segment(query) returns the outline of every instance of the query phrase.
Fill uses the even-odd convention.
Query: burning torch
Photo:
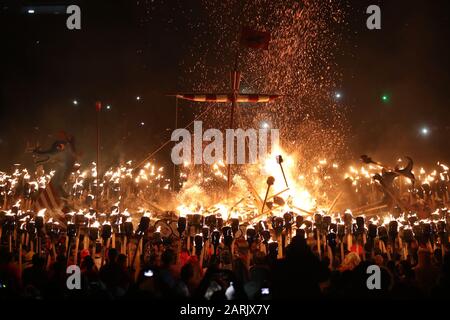
[[[143,237],[146,233],[150,225],[150,214],[149,212],[145,212],[143,216],[141,218],[138,226],[136,232],[136,234],[138,238],[138,242],[137,247],[133,255],[131,266],[133,266],[134,267],[138,251],[142,252],[141,248],[142,246]]]
[[[276,160],[280,167],[285,183],[287,188],[289,188],[288,184],[284,171],[282,164],[284,160],[283,159],[281,155],[277,155],[279,156],[276,156]]]
[[[216,256],[217,248],[219,246],[220,240],[220,233],[216,228],[211,234],[211,240],[214,248],[214,252],[213,256]]]
[[[263,200],[263,205],[261,210],[262,214],[264,212],[264,208],[266,204],[267,199],[269,192],[269,191],[271,187],[274,183],[275,179],[273,176],[269,176],[267,179],[267,189],[265,195],[264,202]]]
[[[105,257],[106,252],[109,248],[112,234],[112,228],[110,223],[106,221],[102,225],[101,231],[102,245],[102,253],[101,264],[99,265],[103,266],[103,264]]]

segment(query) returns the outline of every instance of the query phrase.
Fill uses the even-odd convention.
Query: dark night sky
[[[152,21],[141,27],[139,23],[145,16],[144,10],[133,1],[115,0],[111,1],[69,1],[80,4],[82,11],[82,31],[68,31],[65,26],[66,15],[32,15],[20,13],[21,4],[30,4],[23,1],[0,1],[2,41],[0,111],[0,169],[5,170],[15,162],[26,162],[24,154],[26,142],[44,144],[53,141],[51,135],[62,129],[74,134],[85,161],[93,160],[95,145],[95,100],[101,100],[104,106],[111,105],[111,110],[102,113],[103,149],[107,163],[129,159],[126,155],[133,154],[135,159],[140,159],[169,137],[173,123],[174,100],[164,95],[180,87],[180,62],[187,54],[193,34],[186,28],[187,18],[176,13],[181,6],[192,9],[192,19],[203,14],[197,1],[166,1],[154,12]],[[342,86],[338,88],[344,95],[342,103],[348,105],[351,129],[350,148],[355,154],[367,153],[390,159],[406,154],[420,160],[450,160],[449,123],[450,90],[449,59],[450,55],[449,38],[449,1],[442,0],[428,1],[362,1],[350,1],[349,17],[351,34],[346,35],[345,52],[339,56],[339,63],[344,75]],[[365,26],[365,8],[370,4],[380,4],[382,11],[382,31],[368,31]],[[381,103],[381,94],[390,94],[390,103]],[[421,128],[425,126],[430,130],[428,137],[420,135]],[[173,19],[171,26],[167,24],[169,18]],[[61,4],[65,1],[47,1]],[[76,98],[78,105],[71,103]],[[143,97],[138,102],[136,96]]]
[[[448,161],[450,157],[450,144],[449,140],[450,128],[450,84],[449,63],[450,49],[449,42],[450,36],[449,1],[405,1],[379,1],[382,12],[382,30],[378,32],[364,30],[358,15],[353,14],[352,22],[358,32],[352,43],[359,45],[354,52],[354,57],[348,56],[343,57],[342,65],[345,79],[343,85],[351,110],[350,117],[354,135],[353,142],[354,148],[360,152],[375,153],[388,159],[401,155],[408,154],[419,160],[430,161],[444,160]],[[390,102],[386,104],[380,103],[380,96],[385,93],[391,96]],[[361,10],[369,4],[378,2],[370,1],[357,1]],[[422,127],[427,127],[430,133],[427,137],[419,134]]]

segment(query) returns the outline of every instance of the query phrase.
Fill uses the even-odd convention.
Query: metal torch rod
[[[289,188],[289,187],[284,171],[281,161],[279,164],[284,180],[287,188]]]

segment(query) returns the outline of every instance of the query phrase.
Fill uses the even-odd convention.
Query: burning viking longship
[[[264,219],[268,217],[281,216],[287,211],[300,215],[311,215],[320,209],[331,214],[335,208],[342,209],[339,205],[343,198],[344,190],[339,191],[329,201],[318,204],[306,187],[304,175],[299,174],[297,167],[298,160],[295,155],[286,152],[279,146],[272,146],[272,152],[264,159],[260,159],[256,165],[246,165],[242,173],[238,173],[231,165],[219,161],[210,168],[210,176],[199,182],[194,175],[186,175],[187,181],[178,193],[173,192],[170,200],[161,201],[161,197],[155,196],[159,189],[169,190],[170,181],[159,173],[155,175],[154,170],[148,171],[149,165],[111,170],[107,171],[101,181],[97,181],[97,170],[93,167],[93,178],[88,191],[84,193],[86,201],[80,202],[81,196],[68,196],[65,202],[69,205],[71,211],[82,211],[91,206],[92,200],[97,195],[102,198],[102,211],[108,211],[112,206],[121,211],[142,212],[151,211],[155,217],[166,216],[170,217],[183,216],[194,213],[204,215],[219,214],[226,220],[238,217],[242,222],[251,223],[257,219]],[[266,93],[242,93],[240,89],[241,74],[236,65],[230,76],[230,91],[215,93],[192,93],[180,92],[173,95],[178,99],[198,102],[230,104],[229,129],[235,128],[235,118],[240,103],[270,103],[281,95]],[[373,180],[382,190],[386,199],[377,202],[366,203],[362,206],[349,202],[355,213],[363,213],[373,209],[386,208],[386,200],[390,206],[395,205],[406,211],[411,208],[404,205],[404,201],[394,194],[391,186],[395,178],[402,177],[411,179],[412,159],[403,169],[386,167],[366,157],[362,159],[365,164],[374,164],[385,171],[380,175],[375,175]],[[61,175],[67,180],[67,174],[70,170],[65,160],[63,169],[57,168],[55,176],[41,191],[37,204],[51,212],[60,210],[62,202],[55,192],[55,182],[59,181],[57,187],[61,190]],[[270,37],[267,33],[247,29],[242,33],[241,44],[251,48],[267,49]],[[208,186],[202,187],[202,181],[220,179],[227,186],[218,197],[210,197],[211,191]],[[70,143],[58,143],[56,147],[48,152],[52,157],[56,154],[70,154]],[[150,189],[140,182],[156,181],[160,187]],[[70,159],[69,166],[73,166],[75,157]],[[80,183],[76,182],[73,187],[78,190]],[[47,154],[38,149],[33,153]],[[129,184],[133,178],[136,186]],[[82,174],[74,174],[78,177],[84,178]],[[331,178],[325,175],[324,179]]]

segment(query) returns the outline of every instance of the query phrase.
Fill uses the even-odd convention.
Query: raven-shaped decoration
[[[415,179],[415,177],[413,173],[412,174],[413,162],[412,158],[405,156],[405,160],[406,158],[408,161],[408,163],[404,168],[400,169],[397,165],[394,170],[397,173],[410,179],[414,187]]]
[[[393,189],[393,180],[400,175],[396,172],[391,171],[387,171],[384,169],[382,169],[382,171],[381,175],[377,173],[372,178],[380,183],[384,188]]]
[[[393,185],[394,180],[399,176],[404,176],[410,179],[413,185],[415,181],[415,177],[412,171],[413,165],[413,161],[409,156],[404,157],[408,160],[408,164],[403,168],[398,167],[400,166],[395,166],[395,168],[390,167],[372,159],[372,158],[366,155],[362,155],[361,158],[362,162],[368,164],[374,164],[382,168],[381,174],[375,174],[373,177],[381,186],[385,196],[385,200],[390,207],[395,203],[403,210],[408,209],[406,205],[395,195]]]
[[[397,164],[393,169],[390,167],[377,161],[375,161],[370,157],[366,155],[363,155],[360,157],[362,162],[366,164],[374,164],[388,171],[388,172],[392,172],[398,174],[393,177],[394,178],[400,175],[405,176],[405,177],[410,179],[413,185],[414,185],[415,181],[415,177],[413,173],[412,174],[413,165],[413,161],[411,157],[407,156],[403,158],[407,159],[408,163],[404,168],[400,168]],[[380,179],[381,176],[378,175],[377,179]]]
[[[374,164],[379,166],[384,167],[384,165],[380,163],[375,161],[370,157],[366,155],[361,155],[361,157],[360,158],[363,163],[368,164]]]

